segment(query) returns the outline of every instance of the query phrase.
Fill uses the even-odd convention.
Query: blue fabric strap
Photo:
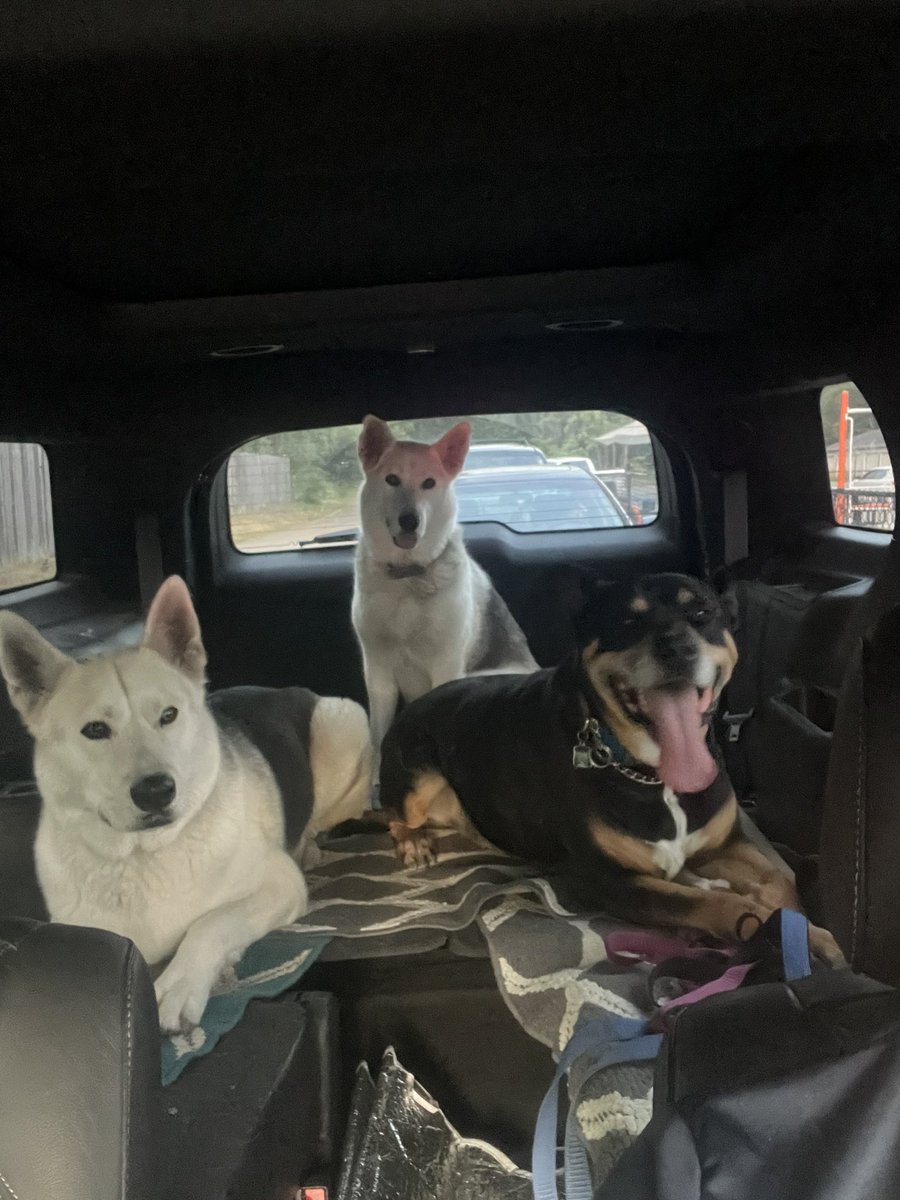
[[[575,1032],[560,1056],[556,1073],[540,1107],[535,1130],[532,1159],[533,1191],[535,1200],[558,1200],[556,1177],[556,1140],[558,1121],[559,1087],[571,1064],[582,1055],[588,1055],[594,1063],[591,1073],[617,1063],[652,1059],[656,1056],[662,1039],[660,1034],[646,1035],[647,1022],[641,1018],[611,1018],[589,1021]],[[567,1200],[591,1200],[592,1186],[586,1150],[578,1133],[573,1104],[566,1127],[565,1163]]]
[[[808,943],[808,921],[802,914],[792,909],[781,909],[781,940],[784,976],[787,982],[807,977],[811,974],[811,967]]]

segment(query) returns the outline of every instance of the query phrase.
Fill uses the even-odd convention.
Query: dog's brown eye
[[[423,490],[427,490],[431,489],[435,487],[436,481],[432,478],[428,478],[423,481],[421,486]]]
[[[712,611],[707,608],[699,608],[690,613],[690,619],[697,623],[702,623],[708,621],[712,615]]]
[[[394,474],[388,474],[385,478],[385,482],[392,487],[396,487],[400,485],[400,481],[399,477]]]
[[[107,723],[100,721],[90,721],[81,730],[82,735],[91,740],[104,740],[111,738],[111,728]]]
[[[162,711],[159,721],[160,726],[165,726],[174,722],[178,715],[178,710],[174,707],[168,707]]]

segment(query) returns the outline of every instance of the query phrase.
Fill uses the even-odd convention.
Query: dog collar
[[[400,580],[415,577],[420,577],[426,574],[427,566],[419,563],[400,564],[389,563],[385,564],[385,572],[390,578]]]
[[[612,769],[634,782],[648,786],[660,786],[661,781],[655,773],[645,768],[629,766],[623,759],[638,763],[621,745],[610,729],[601,726],[596,718],[588,716],[578,732],[572,750],[573,769]]]

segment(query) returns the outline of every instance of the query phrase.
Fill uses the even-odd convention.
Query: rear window
[[[657,479],[650,436],[645,426],[619,414],[599,411],[464,416],[393,422],[390,426],[398,438],[432,442],[460,419],[472,424],[472,446],[456,487],[461,522],[494,522],[518,533],[600,530],[650,524],[658,513]],[[361,425],[280,433],[256,439],[231,455],[226,469],[231,540],[241,552],[258,553],[354,542],[357,535],[357,494],[361,479],[356,447]]]
[[[56,567],[49,470],[46,453],[40,445],[25,443],[0,443],[0,592],[45,582],[55,577]]]
[[[825,387],[821,394],[821,411],[832,494],[835,520],[840,525],[886,532],[894,530],[896,504],[893,472],[886,444],[875,417],[859,389],[851,382]]]
[[[462,522],[493,521],[517,532],[544,532],[620,528],[630,524],[623,508],[601,482],[592,480],[587,474],[575,468],[563,466],[556,470],[540,468],[528,473],[516,469],[477,470],[462,474],[456,484],[459,518]]]

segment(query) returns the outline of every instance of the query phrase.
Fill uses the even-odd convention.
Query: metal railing
[[[896,506],[896,497],[894,492],[882,491],[869,491],[853,488],[832,488],[835,519],[840,525],[890,532],[894,530]]]

